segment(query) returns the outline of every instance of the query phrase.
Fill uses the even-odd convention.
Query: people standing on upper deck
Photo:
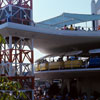
[[[78,27],[78,31],[81,31],[81,27],[79,25]]]
[[[79,28],[75,27],[75,31],[79,30],[77,29]]]
[[[72,24],[69,29],[72,30],[74,30],[74,28]]]
[[[63,29],[66,30],[68,30],[68,28],[66,24]]]
[[[90,27],[89,29],[88,27],[88,31],[91,31]]]
[[[83,26],[81,30],[84,31],[85,31],[84,28]]]

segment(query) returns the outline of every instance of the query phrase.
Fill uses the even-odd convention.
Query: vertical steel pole
[[[15,76],[17,73],[17,42],[15,42],[14,46],[15,44],[15,67],[14,65],[15,69]]]
[[[31,64],[32,72],[32,76],[34,76],[34,40],[32,38],[31,42],[32,46],[31,44],[31,60],[32,58]],[[34,100],[34,90],[32,90],[32,96],[32,100]],[[34,83],[34,80],[32,78],[32,83]],[[33,85],[32,89],[35,87]]]
[[[9,76],[12,76],[12,36],[9,36]]]
[[[19,45],[21,46],[19,46],[20,52],[20,59],[19,57],[20,61],[20,66],[19,64],[20,68],[20,74],[22,77],[22,38]]]
[[[87,22],[86,23],[86,31],[88,31]]]
[[[31,0],[31,9],[32,7],[31,12],[31,25],[34,26],[35,24],[34,25],[33,14],[33,0]]]
[[[32,90],[32,100],[34,100],[34,90]]]
[[[31,59],[32,59],[31,63],[32,75],[33,77],[34,75],[34,40],[32,38],[31,42],[32,46],[31,44]]]
[[[6,54],[4,52],[4,64],[6,61]],[[4,44],[4,50],[6,50],[6,44]]]

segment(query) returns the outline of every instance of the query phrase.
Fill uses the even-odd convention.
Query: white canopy
[[[63,13],[62,15],[49,19],[38,23],[39,26],[52,27],[61,27],[65,25],[68,25],[80,23],[90,21],[96,20],[100,20],[100,15],[96,15],[86,14],[75,14],[67,13]]]

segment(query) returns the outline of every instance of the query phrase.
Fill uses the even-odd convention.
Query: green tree
[[[23,100],[21,99],[27,100],[27,98],[24,93],[19,90],[22,88],[19,82],[8,80],[8,78],[3,76],[0,76],[0,100]]]

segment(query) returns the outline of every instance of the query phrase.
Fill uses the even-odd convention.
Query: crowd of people
[[[79,27],[81,26],[75,27],[72,26],[74,25],[70,25],[69,28],[67,25],[63,25],[65,26],[60,29],[63,30],[69,30],[74,31],[72,30],[79,31],[87,31],[83,28],[85,27]],[[91,31],[93,31],[89,28],[86,30]]]
[[[95,91],[93,93],[92,92],[90,96],[87,96],[87,93],[83,93],[77,94],[77,92],[75,92],[72,94],[73,93],[68,93],[67,89],[65,87],[62,91],[57,85],[58,84],[53,83],[55,84],[53,84],[48,88],[44,87],[46,86],[41,87],[39,86],[40,87],[35,87],[34,92],[34,99],[37,100],[100,100],[100,93],[99,93]]]

